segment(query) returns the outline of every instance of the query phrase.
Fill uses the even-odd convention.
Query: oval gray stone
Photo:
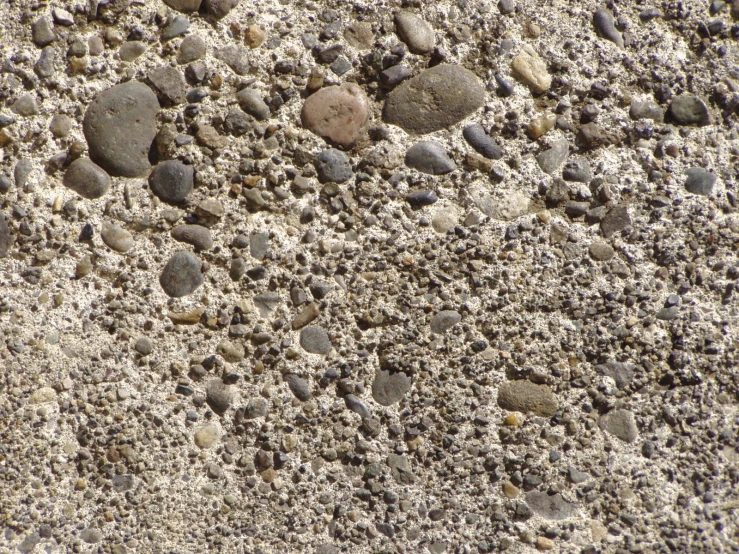
[[[189,35],[182,40],[179,51],[177,55],[177,62],[180,64],[186,64],[200,59],[205,56],[207,49],[206,43],[202,37],[198,35]]]
[[[182,203],[193,190],[194,172],[192,166],[186,165],[177,160],[167,160],[158,164],[152,172],[149,178],[149,184],[153,193],[162,200],[169,203],[174,204]]]
[[[83,131],[89,147],[90,159],[113,176],[138,177],[147,173],[150,168],[148,154],[156,135],[156,116],[159,109],[159,104],[155,95],[150,88],[140,82],[132,81],[112,87],[98,94],[88,107],[84,116]]]
[[[716,181],[716,176],[704,168],[696,167],[692,167],[685,170],[686,179],[685,184],[686,190],[691,193],[706,196],[710,196],[713,190],[714,185]]]
[[[181,251],[174,254],[167,263],[163,269],[159,279],[160,285],[166,294],[171,297],[176,298],[182,297],[190,294],[203,284],[204,280],[201,270],[201,262],[194,254],[185,251]]]
[[[311,388],[309,382],[293,373],[290,373],[283,376],[283,380],[288,384],[288,386],[295,397],[304,402],[310,400],[312,396]]]
[[[644,101],[638,101],[632,102],[629,112],[630,117],[634,120],[645,119],[649,119],[658,122],[662,122],[664,118],[664,111],[656,102],[649,100]]]
[[[387,122],[398,126],[412,134],[425,134],[449,127],[464,119],[483,105],[485,94],[484,87],[476,75],[460,65],[441,64],[425,70],[415,77],[406,81],[391,92],[386,101],[383,112],[383,119]]]
[[[220,379],[211,379],[206,386],[206,399],[208,404],[215,413],[222,414],[227,411],[233,401],[233,394],[231,388]]]
[[[328,182],[342,183],[350,179],[353,175],[352,165],[350,159],[342,151],[333,148],[322,151],[316,158],[315,165],[320,183],[330,183]]]
[[[599,421],[599,425],[601,429],[627,443],[632,443],[638,438],[638,433],[633,413],[627,410],[621,409],[614,410],[600,417]]]
[[[550,388],[545,385],[539,385],[526,380],[504,382],[500,387],[498,393],[498,405],[505,410],[514,411],[518,411],[524,413],[531,413],[543,417],[551,417],[556,413],[558,406],[557,400]]]
[[[319,354],[323,355],[329,353],[333,347],[327,332],[323,327],[317,326],[309,326],[304,328],[303,328],[300,334],[300,344],[303,349],[310,353]]]
[[[107,193],[110,187],[111,179],[105,170],[88,158],[78,158],[70,164],[63,177],[63,184],[81,196],[88,199],[96,199],[101,197]]]
[[[542,171],[550,175],[557,171],[569,154],[569,143],[565,138],[555,141],[549,149],[542,152],[535,157]]]
[[[124,253],[131,249],[134,245],[133,235],[128,231],[115,223],[105,222],[102,224],[101,237],[104,243],[113,250],[122,253]]]
[[[264,101],[260,94],[255,89],[244,89],[237,93],[236,98],[242,110],[253,117],[258,120],[263,120],[268,119],[271,115],[270,109]]]
[[[576,505],[565,500],[559,493],[551,495],[543,491],[532,491],[526,494],[526,503],[534,513],[546,519],[555,520],[563,520],[576,514]]]
[[[210,230],[204,226],[191,224],[187,224],[176,227],[171,231],[171,235],[175,240],[193,245],[198,250],[210,250],[213,246],[213,240]]]
[[[500,159],[503,155],[502,148],[488,135],[480,124],[477,123],[466,126],[463,130],[463,136],[468,143],[479,153],[485,157],[491,159]]]
[[[430,323],[431,332],[438,334],[442,334],[461,321],[461,316],[456,310],[446,310],[438,313],[433,317]]]
[[[402,41],[407,44],[410,51],[415,54],[426,54],[432,51],[435,45],[436,40],[433,28],[425,21],[415,14],[408,12],[400,12],[395,15],[394,20],[397,34]]]
[[[456,169],[456,164],[447,154],[446,150],[443,145],[435,141],[422,141],[411,146],[406,153],[405,160],[406,166],[428,174],[435,175],[446,174]]]
[[[412,384],[411,378],[405,372],[381,369],[377,371],[372,387],[372,395],[375,401],[384,406],[390,406],[400,401],[410,389]]]
[[[710,124],[710,117],[706,106],[703,100],[692,94],[683,94],[674,98],[671,103],[669,109],[669,114],[673,121],[681,125],[692,125],[702,126]]]

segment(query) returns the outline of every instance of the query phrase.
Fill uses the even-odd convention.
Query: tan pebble
[[[303,126],[319,136],[343,148],[349,148],[357,142],[363,132],[369,116],[368,100],[362,88],[353,83],[347,83],[340,86],[334,86],[323,88],[306,99],[301,114],[301,119]]]
[[[251,24],[247,29],[245,35],[245,43],[251,48],[257,48],[265,41],[267,36],[266,32],[263,28],[256,24]]]
[[[536,545],[539,550],[550,550],[554,548],[554,543],[551,539],[544,537],[538,537],[536,543]]]
[[[512,499],[517,497],[519,493],[519,488],[509,482],[503,482],[502,489],[503,493],[507,498]]]
[[[505,420],[505,424],[508,426],[513,426],[517,427],[521,425],[522,425],[523,422],[521,418],[516,414],[510,414],[506,416]]]
[[[556,122],[556,115],[552,114],[546,114],[532,120],[529,124],[527,131],[527,133],[532,139],[536,140],[551,130],[554,126]]]
[[[215,423],[208,423],[196,431],[194,437],[194,441],[197,446],[202,449],[206,449],[215,445],[220,436],[220,429]]]
[[[511,66],[514,76],[531,88],[533,92],[540,94],[548,90],[551,85],[552,79],[548,72],[547,67],[545,63],[531,46],[525,45],[522,50],[513,61]]]

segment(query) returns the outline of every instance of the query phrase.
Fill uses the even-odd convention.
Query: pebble
[[[147,173],[150,167],[148,153],[157,132],[156,121],[159,105],[155,94],[144,84],[134,81],[114,86],[98,94],[88,106],[84,116],[83,129],[88,145],[91,160],[114,176],[139,177]]]
[[[620,48],[624,48],[624,43],[622,35],[619,33],[615,26],[615,21],[611,12],[604,8],[598,8],[593,15],[593,25],[598,35],[614,43]]]
[[[601,231],[605,238],[609,238],[616,233],[621,231],[632,224],[628,208],[628,206],[622,204],[611,207],[601,221],[600,226]]]
[[[161,40],[164,41],[170,40],[176,37],[181,36],[188,32],[190,25],[188,18],[183,16],[177,15],[172,20],[163,30],[161,36]]]
[[[83,542],[90,544],[97,544],[103,540],[103,535],[101,531],[97,529],[91,528],[84,528],[80,533],[80,537]]]
[[[23,117],[30,117],[39,114],[39,109],[35,95],[31,93],[26,93],[17,99],[10,108],[13,113]]]
[[[350,148],[359,140],[363,133],[369,117],[369,106],[367,98],[362,88],[353,83],[347,83],[342,85],[323,88],[313,94],[306,99],[301,112],[301,119],[303,126],[312,132],[341,148],[346,149]]]
[[[352,165],[350,159],[342,151],[332,148],[320,152],[316,158],[315,165],[318,178],[320,183],[343,183],[350,179],[353,175]]]
[[[42,50],[36,63],[34,66],[34,70],[39,77],[43,79],[53,76],[57,70],[56,63],[57,65],[57,50],[52,46],[47,46]]]
[[[608,144],[609,138],[604,129],[596,123],[592,122],[581,126],[578,132],[576,139],[577,144],[587,149],[597,148]]]
[[[704,168],[698,167],[692,167],[685,170],[686,179],[685,183],[685,187],[688,192],[704,196],[710,196],[713,190],[716,180],[716,176]]]
[[[614,249],[611,246],[604,242],[597,241],[592,243],[589,247],[589,253],[591,257],[595,260],[600,261],[609,261],[614,257],[615,253]]]
[[[240,76],[245,76],[248,74],[250,66],[248,60],[248,51],[245,47],[238,45],[229,45],[224,47],[216,49],[214,54],[216,58],[224,63],[233,70],[233,72]]]
[[[261,261],[265,258],[270,246],[270,241],[269,234],[265,232],[258,233],[254,233],[250,235],[249,240],[250,255],[254,258]]]
[[[300,333],[300,345],[306,352],[323,355],[327,354],[332,350],[333,346],[326,330],[320,326],[309,326],[302,329]]]
[[[56,401],[57,397],[57,392],[53,388],[49,387],[41,387],[33,392],[28,399],[28,403],[31,405],[35,405],[39,404],[52,402]]]
[[[631,411],[623,409],[616,409],[604,415],[599,418],[599,425],[601,429],[627,443],[634,443],[638,436],[634,415]]]
[[[556,114],[546,114],[532,119],[527,128],[527,135],[534,140],[536,140],[554,128],[557,118]]]
[[[532,491],[525,494],[526,503],[534,513],[546,519],[553,520],[562,520],[576,515],[577,510],[576,506],[563,498],[561,494],[557,493],[551,495],[546,492],[540,491]]]
[[[669,109],[669,114],[672,120],[680,125],[691,125],[704,126],[710,124],[710,117],[706,106],[702,99],[692,94],[682,94],[674,98],[670,104]]]
[[[133,236],[131,233],[122,227],[114,223],[106,222],[102,223],[101,237],[104,243],[113,250],[120,253],[124,253],[130,250],[135,244]]]
[[[444,146],[438,142],[434,141],[422,141],[415,144],[408,149],[405,156],[405,164],[410,168],[415,169],[423,173],[434,175],[439,175],[451,172],[456,169],[456,165],[452,159],[448,156]]]
[[[312,397],[312,391],[309,382],[294,373],[289,373],[283,376],[283,380],[287,383],[290,390],[297,399],[303,402],[309,401]]]
[[[632,120],[647,119],[657,122],[662,122],[664,119],[664,111],[661,106],[655,102],[650,100],[646,100],[644,101],[635,101],[631,103],[629,111],[630,116]]]
[[[110,177],[105,170],[93,162],[88,158],[78,158],[70,164],[63,177],[63,184],[67,187],[86,199],[96,199],[102,197],[109,191],[111,183]]]
[[[210,379],[206,386],[206,400],[211,409],[216,413],[221,415],[227,411],[232,404],[234,395],[231,387],[227,385],[220,379]]]
[[[256,24],[248,25],[245,35],[245,41],[248,46],[253,49],[258,48],[262,44],[263,44],[267,37],[267,33],[263,28]]]
[[[184,65],[201,59],[206,56],[207,48],[205,40],[200,35],[191,34],[183,39],[180,45],[177,57],[178,64]]]
[[[174,228],[171,232],[171,237],[178,241],[190,244],[198,251],[205,250],[211,250],[214,244],[211,232],[208,228],[200,225],[192,224],[185,224]]]
[[[184,202],[191,193],[193,189],[194,179],[194,171],[192,166],[184,164],[177,160],[167,160],[158,164],[152,172],[149,178],[149,185],[152,191],[157,197],[166,202],[172,204],[178,204]]]
[[[635,365],[624,362],[609,361],[603,364],[599,364],[595,366],[595,370],[600,374],[612,378],[619,389],[623,390],[627,388],[633,380],[635,373]]]
[[[118,53],[121,60],[127,62],[132,62],[143,54],[147,49],[147,44],[142,41],[130,41],[123,44],[120,48]]]
[[[74,19],[71,13],[61,8],[54,8],[52,11],[52,15],[55,23],[64,26],[70,26],[74,25]]]
[[[154,346],[152,340],[147,337],[140,337],[135,343],[134,347],[137,352],[143,356],[147,356],[151,354]]]
[[[174,9],[183,12],[195,12],[200,8],[201,0],[163,0],[165,4]]]
[[[247,419],[254,419],[266,416],[268,409],[268,404],[266,400],[262,398],[250,398],[245,408],[244,413],[244,417]]]
[[[497,5],[499,12],[503,15],[508,15],[514,12],[516,7],[515,0],[499,0]]]
[[[554,142],[550,148],[542,152],[535,157],[538,163],[543,172],[552,175],[560,168],[566,159],[569,153],[569,142],[563,138]]]
[[[387,464],[391,471],[391,475],[396,482],[402,485],[410,485],[416,482],[417,476],[413,473],[411,464],[408,458],[404,456],[396,454],[389,454],[387,458]]]
[[[467,143],[483,156],[487,158],[496,160],[503,157],[503,150],[485,131],[480,124],[476,123],[465,126],[463,130],[463,136]]]
[[[438,201],[438,195],[432,190],[422,190],[418,191],[414,191],[406,195],[406,200],[413,209],[419,209],[433,204]]]
[[[375,401],[384,406],[390,406],[399,402],[407,393],[410,389],[412,384],[412,379],[405,372],[386,369],[378,369],[375,376],[372,386],[372,396]]]
[[[159,281],[162,288],[167,295],[174,298],[182,297],[190,294],[203,284],[204,280],[201,270],[201,262],[194,254],[184,251],[179,251],[172,256],[167,263],[160,274]]]
[[[440,211],[435,214],[432,220],[432,225],[435,231],[439,233],[445,233],[449,231],[454,228],[457,222],[455,216],[445,210],[444,211]]]
[[[55,33],[53,24],[48,17],[39,17],[32,25],[32,41],[39,47],[44,47],[55,41],[57,37]]]
[[[187,90],[187,84],[182,73],[176,67],[167,66],[154,69],[148,73],[147,78],[157,93],[163,106],[174,106],[184,103]]]
[[[461,316],[456,310],[446,310],[438,313],[431,319],[430,328],[433,333],[442,334],[461,321]]]
[[[569,159],[563,168],[562,176],[565,181],[589,183],[592,178],[592,176],[590,164],[587,159],[580,157],[574,157]]]
[[[194,434],[194,443],[201,449],[207,449],[212,447],[217,443],[220,438],[220,429],[218,425],[214,423],[207,423],[199,428]]]
[[[366,50],[372,47],[374,40],[374,34],[372,30],[372,26],[369,22],[363,21],[354,21],[346,26],[343,31],[344,38],[349,45],[360,50]]]
[[[271,114],[270,109],[256,90],[252,89],[243,89],[236,94],[236,98],[242,110],[256,119],[262,121],[270,118]]]
[[[679,308],[676,306],[667,306],[662,308],[655,314],[655,318],[659,320],[666,321],[670,321],[677,318],[679,314]]]
[[[518,411],[524,413],[531,413],[543,417],[551,417],[556,413],[558,406],[557,400],[551,389],[546,385],[539,385],[526,380],[517,380],[504,382],[498,390],[498,405],[503,409],[511,411]]]
[[[411,71],[406,65],[395,65],[385,70],[380,73],[380,79],[383,85],[389,88],[393,88],[402,82],[408,79],[413,75]]]
[[[221,19],[227,16],[231,11],[233,9],[238,6],[240,0],[202,0],[202,8],[207,14],[216,19]]]
[[[514,59],[511,66],[512,72],[515,77],[530,88],[533,93],[538,94],[542,94],[550,88],[552,80],[548,72],[546,65],[533,48],[528,45],[524,45],[520,53]]]
[[[295,316],[292,323],[292,327],[294,330],[298,330],[304,327],[314,320],[321,314],[318,305],[315,303],[310,303],[303,308],[299,314]]]
[[[371,417],[371,412],[363,402],[359,398],[352,394],[349,394],[344,397],[346,407],[353,412],[359,415],[363,419]]]
[[[396,28],[396,32],[401,40],[406,43],[409,49],[412,53],[422,55],[430,53],[434,49],[436,41],[434,31],[430,25],[421,18],[415,14],[401,11],[396,14],[394,20]]]
[[[388,95],[383,111],[383,118],[385,122],[399,126],[407,132],[413,134],[425,134],[447,128],[463,120],[482,106],[485,98],[485,92],[481,82],[476,75],[462,66],[449,64],[440,64],[424,70],[418,75],[404,82]],[[433,98],[435,102],[429,103],[428,98]]]

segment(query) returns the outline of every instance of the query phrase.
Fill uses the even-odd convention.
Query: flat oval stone
[[[569,142],[563,138],[554,142],[550,148],[542,152],[535,157],[541,169],[546,173],[551,175],[560,167],[567,157],[569,153]]]
[[[461,316],[456,310],[446,310],[438,313],[433,317],[430,323],[430,328],[433,333],[440,334],[445,332],[461,321]]]
[[[431,205],[438,201],[438,195],[432,190],[421,190],[417,191],[413,191],[406,196],[406,200],[414,210]]]
[[[463,136],[468,143],[479,153],[485,157],[491,159],[500,159],[503,155],[502,148],[488,135],[480,124],[477,123],[466,126],[463,130]]]
[[[236,98],[242,110],[253,117],[258,120],[263,120],[268,119],[271,115],[270,109],[256,90],[252,89],[245,89],[240,91],[236,94]]]
[[[386,101],[383,112],[383,119],[387,122],[398,126],[412,134],[425,134],[449,127],[464,119],[483,105],[485,92],[482,84],[476,75],[460,65],[441,64],[425,70],[415,77],[406,81],[391,92]]]
[[[194,172],[192,166],[186,165],[176,160],[167,160],[158,164],[152,172],[149,178],[149,184],[153,193],[162,200],[169,203],[174,204],[182,203],[193,190]]]
[[[187,224],[178,226],[171,231],[171,235],[175,240],[193,245],[198,250],[210,250],[213,246],[213,241],[211,233],[209,229],[200,225]]]
[[[290,373],[283,376],[283,379],[287,384],[294,396],[301,401],[305,402],[311,399],[312,395],[310,383],[296,374]]]
[[[91,160],[114,176],[138,177],[147,173],[150,168],[148,153],[157,133],[156,118],[159,106],[156,96],[149,87],[140,82],[132,81],[114,86],[98,94],[88,107],[84,116],[83,131],[88,144]]]
[[[395,15],[394,21],[396,28],[396,32],[401,40],[406,43],[410,51],[415,54],[426,54],[432,51],[436,42],[433,28],[425,21],[415,14],[408,12],[400,12]]]
[[[453,160],[449,158],[443,145],[435,141],[422,141],[411,146],[406,153],[405,160],[405,164],[409,167],[428,174],[435,175],[446,174],[456,169],[456,165]]]
[[[321,89],[306,99],[301,114],[302,125],[317,135],[342,148],[347,149],[353,146],[362,135],[369,116],[368,103],[367,97],[361,87],[353,83],[347,83],[340,86],[332,86]]]
[[[134,240],[132,234],[122,227],[116,224],[108,222],[104,222],[102,226],[101,235],[103,242],[109,247],[117,252],[124,253],[131,249],[134,245]]]
[[[309,326],[304,328],[303,328],[300,334],[300,344],[303,349],[310,353],[319,354],[326,354],[332,350],[332,344],[327,332],[323,327],[317,326]]]
[[[160,275],[159,281],[162,288],[167,295],[174,298],[182,297],[190,294],[203,284],[204,280],[201,270],[201,262],[194,254],[185,251],[181,251],[174,254],[166,264]]]
[[[551,417],[556,413],[558,406],[557,400],[551,389],[545,385],[540,385],[524,380],[504,382],[500,387],[498,393],[498,405],[505,410],[514,411],[518,411],[524,413],[531,413],[543,417]]]
[[[400,401],[410,389],[412,382],[411,378],[404,372],[381,369],[377,371],[372,387],[372,395],[375,401],[384,406],[390,406]]]
[[[110,177],[103,169],[88,158],[78,158],[68,167],[63,178],[63,185],[74,191],[81,196],[88,199],[96,199],[101,197],[107,193],[110,187]]]
[[[710,117],[705,103],[698,97],[692,94],[683,94],[674,98],[671,103],[669,109],[669,114],[672,120],[681,125],[692,125],[702,126],[710,124]]]

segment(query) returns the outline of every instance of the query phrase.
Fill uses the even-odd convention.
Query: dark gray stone
[[[306,402],[312,398],[311,388],[309,382],[293,373],[289,373],[283,376],[283,379],[287,384],[294,396],[301,401]]]
[[[201,36],[192,34],[182,40],[177,57],[177,62],[180,64],[187,64],[201,59],[206,55],[207,47],[205,41]]]
[[[162,200],[168,203],[174,204],[183,203],[193,190],[194,174],[193,166],[186,165],[176,160],[167,160],[158,164],[152,172],[149,178],[149,184],[153,193]]]
[[[498,2],[498,6],[499,12],[503,15],[508,15],[512,13],[515,9],[515,0],[501,0]]]
[[[392,91],[387,98],[383,112],[383,119],[388,123],[397,125],[412,134],[425,134],[449,127],[459,122],[481,107],[484,101],[485,93],[482,84],[475,74],[459,65],[441,64],[425,70],[415,77],[406,81]]]
[[[271,114],[270,109],[256,90],[252,89],[243,89],[237,93],[236,98],[242,110],[253,117],[258,120],[265,120],[270,118]]]
[[[433,333],[441,334],[445,332],[461,321],[461,316],[456,310],[446,310],[438,313],[433,317],[430,323],[430,328]]]
[[[555,141],[549,149],[542,152],[535,157],[542,171],[550,175],[554,174],[564,162],[569,153],[569,142],[565,138]]]
[[[127,62],[132,62],[143,54],[147,49],[147,43],[140,41],[128,41],[121,46],[119,50],[119,55],[121,60]]]
[[[203,284],[204,280],[201,270],[201,262],[194,254],[185,251],[181,251],[174,254],[167,263],[163,269],[159,279],[161,287],[168,296],[176,298],[182,297],[190,294]]]
[[[615,381],[617,388],[622,390],[627,388],[633,380],[634,376],[635,368],[634,364],[610,361],[603,364],[596,365],[595,370],[601,375],[607,376],[611,378]]]
[[[710,124],[710,117],[706,106],[702,99],[692,94],[683,94],[674,98],[671,103],[669,109],[670,118],[675,122],[681,125],[691,125],[704,126]]]
[[[417,209],[434,204],[438,201],[438,195],[432,190],[421,190],[409,193],[406,197],[406,200],[412,208]]]
[[[155,94],[145,85],[134,80],[110,88],[100,93],[89,105],[84,116],[83,129],[88,145],[91,160],[114,176],[138,177],[148,173],[150,166],[148,154],[157,132],[156,121],[159,105]]]
[[[463,129],[463,136],[468,143],[480,154],[487,158],[496,160],[502,158],[503,154],[502,148],[488,135],[480,124],[475,123],[467,126]]]
[[[446,150],[443,145],[435,141],[421,141],[410,147],[406,153],[405,160],[405,165],[426,174],[437,175],[446,174],[456,169],[456,165],[452,159],[448,156]]]
[[[264,232],[260,233],[253,233],[250,237],[249,242],[250,252],[251,256],[260,261],[264,259],[269,249],[270,243],[269,234]]]
[[[110,188],[111,180],[106,171],[88,158],[78,158],[70,164],[63,177],[63,185],[74,191],[81,196],[88,199],[96,199],[101,197],[107,193]]]
[[[315,164],[318,178],[321,183],[335,182],[336,183],[342,183],[348,180],[353,176],[353,172],[351,162],[347,156],[342,151],[332,148],[323,151],[316,157]]]
[[[616,233],[631,225],[631,221],[627,206],[622,204],[614,206],[609,210],[603,218],[600,224],[601,231],[605,238],[609,238]]]
[[[172,20],[165,28],[162,32],[161,39],[164,41],[170,40],[176,37],[184,35],[188,31],[190,26],[189,20],[186,16],[177,15]]]
[[[372,387],[372,395],[375,401],[384,406],[390,406],[400,401],[411,388],[412,382],[410,376],[403,372],[383,369],[379,369],[376,374]]]
[[[5,258],[7,255],[10,248],[14,244],[15,238],[8,224],[8,220],[6,216],[3,212],[0,212],[0,258]]]
[[[32,23],[32,41],[39,47],[44,47],[56,40],[56,36],[54,32],[53,24],[48,17],[41,17]]]
[[[233,9],[239,4],[239,0],[202,0],[202,4],[201,7],[204,12],[215,19],[221,19],[228,15],[232,9]]]
[[[563,179],[567,181],[587,183],[592,179],[591,167],[587,159],[580,157],[574,157],[568,160],[563,169]]]
[[[696,167],[692,167],[685,170],[686,179],[685,184],[686,190],[691,193],[706,196],[710,196],[713,190],[716,180],[716,176],[704,168]]]
[[[394,87],[411,77],[412,73],[408,67],[404,65],[394,65],[380,73],[380,79],[383,85],[390,88]]]
[[[363,419],[367,418],[371,416],[371,412],[367,407],[359,398],[352,394],[349,394],[344,397],[345,403],[348,409],[359,415]]]
[[[249,70],[248,55],[248,50],[244,47],[240,45],[230,45],[217,49],[215,52],[215,57],[222,61],[232,69],[237,75],[242,76],[247,75]]]
[[[644,119],[649,119],[658,122],[662,122],[664,118],[664,111],[656,102],[649,100],[644,101],[636,101],[631,103],[629,112],[631,119],[635,120]]]
[[[206,386],[206,400],[211,409],[218,414],[224,414],[229,408],[233,401],[233,393],[231,387],[227,385],[220,379],[211,379]]]
[[[604,8],[598,8],[593,15],[593,25],[598,35],[614,43],[620,48],[624,48],[624,43],[623,38],[616,28],[614,18],[611,12]]]
[[[198,11],[201,4],[201,0],[163,0],[165,4],[174,9],[185,13]]]
[[[415,483],[416,479],[416,476],[413,472],[409,459],[403,456],[395,454],[388,455],[387,464],[390,467],[391,475],[396,482],[402,485],[409,485]]]

